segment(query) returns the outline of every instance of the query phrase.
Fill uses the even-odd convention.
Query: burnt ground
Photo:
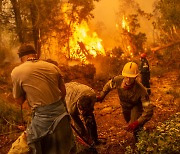
[[[106,144],[99,145],[95,147],[97,152],[91,150],[87,150],[87,147],[82,147],[86,150],[79,152],[86,154],[90,153],[109,154],[124,154],[126,150],[126,147],[130,145],[133,149],[135,143],[132,134],[126,131],[124,128],[127,125],[123,117],[121,107],[119,103],[119,99],[116,90],[110,92],[102,103],[95,103],[95,116],[98,128],[98,132],[99,138],[103,138],[106,139]],[[154,114],[151,120],[145,124],[144,129],[147,131],[153,131],[157,125],[166,120],[172,115],[179,111],[180,103],[180,99],[179,95],[180,91],[180,82],[179,84],[180,78],[179,73],[175,71],[173,72],[167,73],[162,76],[156,77],[152,77],[151,79],[152,95],[150,96],[151,100],[155,106]],[[10,148],[12,143],[17,137],[20,134],[16,133],[9,135],[0,135],[0,154],[6,154]]]

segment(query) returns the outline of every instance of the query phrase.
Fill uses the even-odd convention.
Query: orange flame
[[[79,24],[78,22],[72,23],[70,20],[70,19],[67,14],[68,11],[71,10],[71,5],[68,5],[68,3],[64,4],[62,11],[63,10],[65,22],[69,25],[70,23],[70,25],[73,30],[73,34],[70,36],[68,44],[65,44],[64,48],[62,48],[60,49],[62,53],[66,54],[67,58],[69,56],[73,59],[77,59],[83,62],[87,63],[88,56],[89,57],[95,57],[98,55],[105,55],[105,51],[103,45],[102,46],[102,41],[98,36],[96,32],[90,32],[89,26],[88,25],[86,21],[84,21]],[[49,58],[56,59],[57,61],[59,54],[58,41],[56,35],[57,35],[54,31],[53,34],[50,35],[53,37],[48,37],[48,42],[47,40],[46,44],[42,45],[42,51],[43,49],[45,54],[41,57],[45,58]],[[69,46],[69,50],[67,53],[67,46]],[[50,53],[48,49],[53,49]]]
[[[122,24],[122,28],[128,31],[129,32],[130,32],[130,28],[127,22],[127,17],[123,17],[125,16],[123,14]]]
[[[96,57],[98,54],[105,55],[105,52],[103,47],[101,43],[102,41],[98,36],[96,32],[93,32],[91,35],[89,32],[89,28],[87,22],[84,21],[80,24],[75,24],[74,27],[74,32],[69,42],[70,46],[70,56],[73,58],[77,59],[81,59],[81,61],[86,61],[88,55],[91,56]]]
[[[126,41],[129,39],[127,39],[127,35],[124,35],[124,38],[125,36],[123,43],[124,41],[125,47],[126,54],[125,52],[123,56],[130,56],[132,59],[133,55],[133,51],[131,50],[133,50],[131,45],[130,42]],[[123,14],[122,23],[122,29],[128,31],[126,32],[130,32],[130,26],[128,25],[128,21],[127,16],[126,18]]]

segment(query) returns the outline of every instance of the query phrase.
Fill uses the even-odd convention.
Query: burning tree
[[[147,50],[149,48],[147,42],[148,40],[147,39],[148,33],[147,35],[141,30],[145,29],[143,30],[147,29],[141,26],[145,23],[150,24],[152,24],[149,22],[151,22],[153,15],[150,13],[145,12],[140,6],[139,3],[133,0],[129,1],[130,0],[118,0],[120,1],[120,5],[118,14],[119,18],[118,29],[120,32],[120,37],[121,45],[124,51],[124,56],[132,59],[133,57],[141,52],[143,52]]]
[[[138,15],[136,14],[132,14],[125,17],[124,15],[122,18],[122,31],[123,45],[125,52],[126,55],[128,56],[128,55],[132,57],[140,52],[144,50],[144,43],[146,42],[147,38],[146,39],[146,34],[141,32],[138,32],[138,30],[140,27],[140,25],[138,21]]]
[[[86,62],[89,58],[97,56],[97,54],[101,54],[104,55],[105,53],[104,49],[101,43],[102,41],[98,36],[96,32],[91,32],[88,26],[88,22],[86,20],[82,20],[82,18],[77,11],[73,10],[74,9],[74,5],[72,4],[66,3],[62,6],[62,10],[66,25],[68,25],[68,29],[66,38],[66,42],[64,45],[64,47],[61,47],[61,53],[63,53],[67,58],[72,59],[80,60],[81,61]],[[55,44],[53,46],[57,45],[58,43],[58,39],[54,37],[55,38],[51,37],[51,44]],[[45,51],[47,51],[47,45],[48,45],[47,42],[44,46]],[[55,33],[54,33],[55,35],[57,34]],[[46,53],[43,54],[47,54],[47,52]],[[58,49],[53,49],[56,50]]]
[[[78,41],[79,42],[83,43],[88,52],[89,55],[96,56],[97,53],[104,54],[104,50],[101,44],[102,39],[101,41],[98,37],[96,33],[90,34],[87,23],[88,19],[92,18],[93,16],[91,12],[94,8],[94,1],[100,1],[98,0],[89,0],[85,1],[79,0],[68,0],[57,1],[51,0],[47,1],[43,0],[30,0],[24,1],[10,0],[6,0],[2,2],[1,12],[1,22],[3,27],[7,29],[11,29],[11,32],[16,33],[19,43],[28,42],[33,42],[41,57],[46,59],[51,58],[57,60],[59,60],[63,55],[69,58],[74,58],[85,59],[86,57],[84,53],[85,49],[80,48]],[[40,50],[40,49],[42,49],[42,56]]]
[[[176,0],[170,0],[172,1],[166,0],[157,0],[155,4],[154,15],[155,19],[153,23],[154,27],[158,34],[158,36],[156,39],[156,44],[151,49],[155,54],[158,59],[163,61],[167,66],[171,66],[170,65],[174,68],[179,68],[180,64],[179,58],[180,60],[180,53],[179,55],[180,49],[180,21],[179,17],[180,13],[180,1]]]

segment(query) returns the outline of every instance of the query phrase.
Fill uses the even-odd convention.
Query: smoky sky
[[[156,0],[146,0],[148,1],[142,0],[100,0],[100,2],[96,2],[95,4],[95,8],[93,12],[94,16],[94,20],[93,18],[92,22],[97,25],[96,26],[97,31],[100,33],[103,38],[102,38],[106,43],[104,44],[107,44],[107,42],[111,42],[111,45],[109,46],[113,46],[116,45],[114,34],[116,33],[116,26],[119,16],[118,17],[120,9],[120,8],[124,1],[126,4],[130,4],[133,3],[137,4],[139,8],[147,13],[152,13],[153,9],[153,5],[155,1]],[[145,23],[146,27],[145,28],[144,23],[142,23],[142,27],[144,32],[148,34],[150,39],[152,34],[152,30],[153,31],[151,26],[150,24],[152,23]],[[125,8],[126,10],[126,6],[122,6]],[[104,30],[99,30],[100,28]],[[107,39],[107,35],[108,37],[110,39]],[[113,42],[115,43],[112,43]]]
[[[121,0],[100,0],[100,2],[95,3],[95,8],[93,12],[94,14],[94,20],[96,21],[100,20],[98,21],[102,21],[106,24],[109,25],[113,25],[115,21],[117,14],[117,13],[119,10],[119,8],[121,4]],[[151,13],[153,10],[153,2],[154,4],[155,0],[135,0],[136,3],[138,3],[141,9],[148,13]],[[134,0],[128,0],[130,1],[130,3]],[[125,0],[127,1],[129,1],[127,0]]]

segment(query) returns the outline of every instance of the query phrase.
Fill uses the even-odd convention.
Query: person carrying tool
[[[107,82],[103,88],[103,89],[100,94],[100,96],[97,96],[97,101],[102,102],[106,95],[113,89],[117,89],[120,101],[120,103],[122,107],[123,117],[124,115],[125,120],[128,124],[127,129],[128,131],[133,132],[136,142],[137,140],[137,134],[138,132],[148,120],[150,120],[153,114],[153,106],[149,99],[149,96],[144,86],[135,79],[138,75],[138,66],[136,63],[132,62],[127,62],[129,63],[126,63],[122,71],[122,75],[117,76]]]
[[[96,101],[96,95],[93,89],[86,85],[75,82],[70,82],[65,84],[66,90],[66,96],[65,98],[67,106],[68,111],[71,116],[77,129],[79,133],[81,138],[85,139],[90,145],[94,144],[96,145],[100,143],[99,139],[98,141],[97,127],[94,115],[93,113],[94,109],[94,105]]]
[[[17,100],[18,104],[22,105],[26,99],[32,109],[33,113],[32,119],[30,125],[26,128],[27,143],[30,149],[30,153],[35,154],[63,154],[75,153],[75,145],[73,133],[70,124],[70,119],[69,115],[66,111],[65,107],[63,103],[65,98],[66,92],[64,83],[63,78],[58,67],[51,63],[40,60],[37,58],[36,53],[37,53],[33,46],[29,44],[22,44],[18,50],[18,54],[22,64],[14,68],[11,74],[13,85],[13,97]]]
[[[149,83],[150,79],[150,72],[149,65],[148,61],[146,57],[147,57],[146,53],[142,53],[140,56],[141,63],[139,68],[141,76],[141,81],[143,85],[147,88],[147,91],[149,95],[151,94],[150,85],[150,81]]]

